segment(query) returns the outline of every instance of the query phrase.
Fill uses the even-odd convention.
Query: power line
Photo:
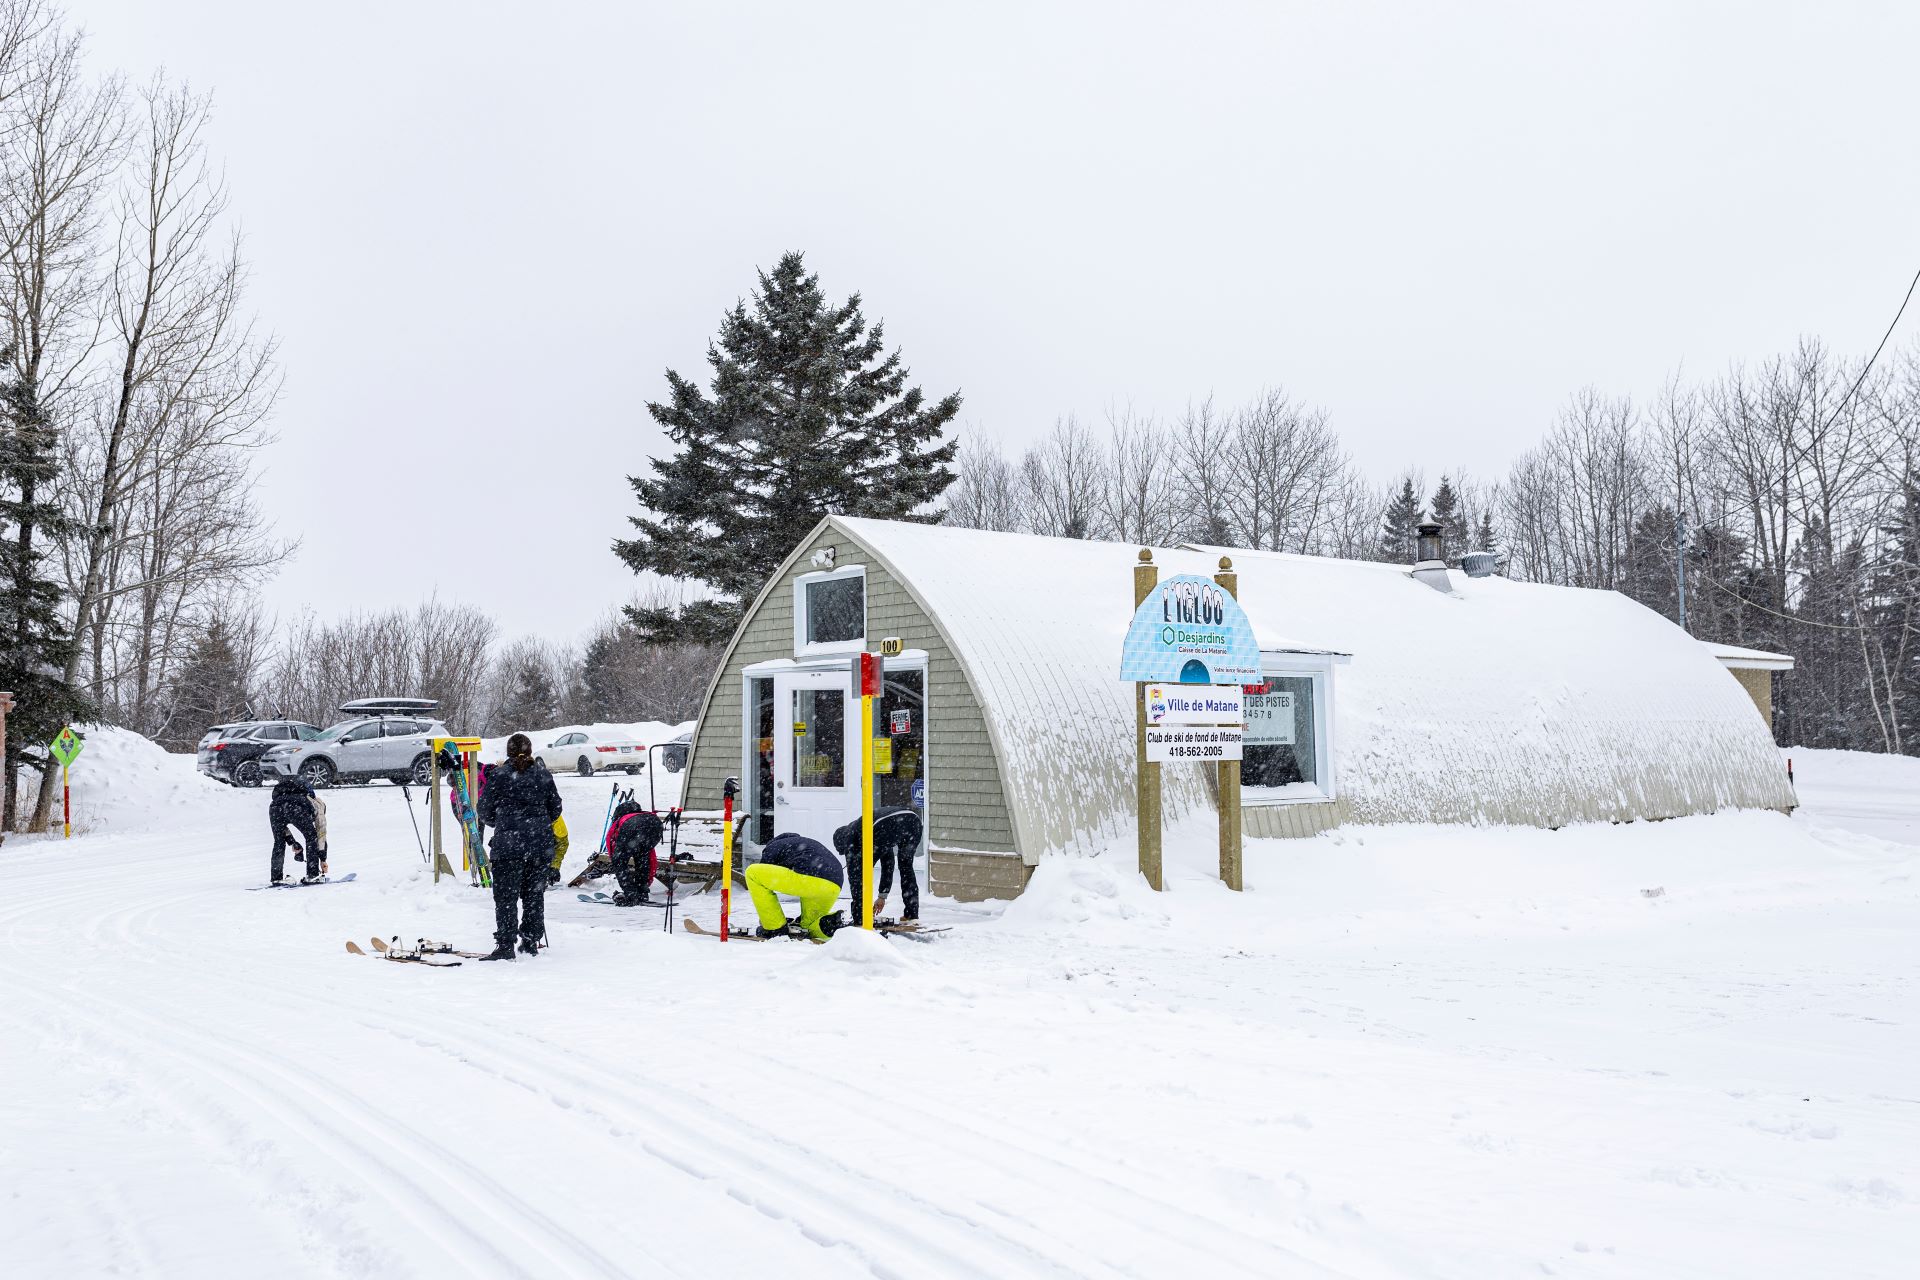
[[[1916,286],[1920,286],[1920,270],[1917,270],[1899,308],[1875,350],[1862,370],[1856,382],[1835,410],[1829,422],[1838,417],[1861,387],[1898,324],[1914,294]]]

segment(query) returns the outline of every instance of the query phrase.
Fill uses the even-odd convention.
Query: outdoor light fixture
[[[813,567],[819,569],[831,568],[835,562],[836,552],[834,547],[828,546],[815,551],[810,558],[810,562]]]

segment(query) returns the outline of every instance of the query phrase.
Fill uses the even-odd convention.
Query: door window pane
[[[1285,787],[1302,783],[1318,785],[1315,721],[1314,682],[1312,676],[1268,676],[1263,693],[1245,696],[1246,720],[1241,778],[1245,790]]]
[[[774,760],[775,706],[774,684],[771,679],[755,678],[749,681],[749,720],[753,736],[752,746],[753,768],[751,774],[751,791],[748,798],[753,841],[763,845],[772,839],[774,832]]]
[[[845,694],[838,688],[798,689],[793,691],[793,775],[790,783],[796,787],[837,788],[845,786]]]
[[[805,588],[806,610],[806,643],[811,644],[830,643],[862,640],[865,635],[864,576],[850,576],[808,583]]]
[[[885,673],[883,695],[876,708],[874,731],[876,738],[891,741],[891,770],[876,775],[876,802],[881,807],[924,807],[924,766],[925,719],[924,672],[914,670]]]

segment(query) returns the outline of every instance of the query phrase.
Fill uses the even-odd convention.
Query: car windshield
[[[312,726],[303,724],[296,727],[297,736],[302,741],[319,741],[326,735],[322,731]]]
[[[337,741],[343,734],[363,723],[363,721],[355,720],[339,723],[319,732],[310,740],[321,742]]]

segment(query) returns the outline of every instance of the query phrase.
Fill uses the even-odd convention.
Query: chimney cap
[[[1417,533],[1424,536],[1438,536],[1443,530],[1444,526],[1441,522],[1431,519],[1425,519],[1416,526]]]

